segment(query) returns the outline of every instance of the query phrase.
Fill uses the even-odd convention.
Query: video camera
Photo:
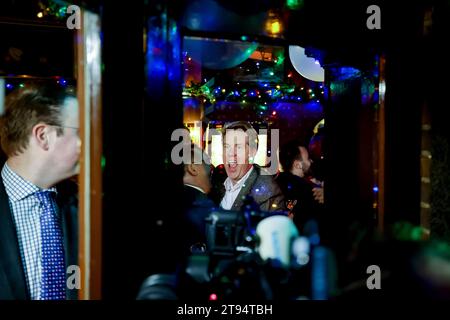
[[[213,256],[235,256],[244,253],[248,253],[254,251],[257,239],[256,234],[256,227],[260,221],[271,216],[288,216],[283,212],[264,212],[253,210],[247,210],[243,212],[222,210],[213,210],[210,215],[206,219],[206,237],[207,241],[206,246],[208,253]]]
[[[180,300],[197,301],[219,300],[223,301],[274,300],[313,299],[327,299],[331,280],[329,276],[330,264],[330,256],[328,250],[319,245],[318,227],[316,221],[308,221],[304,228],[306,234],[301,236],[286,212],[265,212],[258,210],[250,198],[241,212],[213,209],[206,219],[206,250],[192,253],[175,279],[161,281],[157,275],[150,282],[153,287],[141,289],[148,296],[156,297],[159,293],[162,299],[172,297],[167,294],[167,287],[173,288]]]
[[[206,252],[192,254],[188,259],[184,275],[179,287],[187,289],[180,295],[189,299],[204,301],[209,299],[234,300],[241,299],[284,300],[317,298],[326,300],[327,288],[327,282],[316,280],[327,279],[328,259],[326,249],[318,247],[319,236],[317,224],[311,220],[305,228],[310,235],[300,236],[292,220],[288,217],[286,212],[262,212],[252,203],[252,199],[247,199],[242,211],[213,210],[206,220]],[[322,267],[313,269],[313,265]]]

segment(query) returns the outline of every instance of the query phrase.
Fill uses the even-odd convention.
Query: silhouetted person
[[[315,199],[313,188],[320,189],[320,185],[315,186],[312,181],[307,179],[310,175],[311,161],[309,158],[307,149],[295,141],[282,146],[280,153],[280,162],[284,171],[278,174],[276,179],[284,194],[286,201],[286,205],[293,216],[294,222],[301,233],[305,224],[310,218],[318,219],[322,208],[321,199]]]
[[[190,162],[184,164],[184,174],[183,178],[184,188],[183,194],[184,212],[184,222],[186,223],[183,227],[184,241],[185,251],[194,252],[197,250],[204,250],[206,242],[205,220],[209,215],[214,204],[213,201],[208,198],[208,194],[211,189],[210,175],[211,169],[209,158],[198,146],[192,144],[190,149],[191,151],[191,158]],[[201,159],[199,163],[195,163],[195,158]]]

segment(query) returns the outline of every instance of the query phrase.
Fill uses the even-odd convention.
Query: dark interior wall
[[[386,143],[385,147],[386,153],[385,165],[386,171],[386,187],[385,191],[386,199],[385,221],[388,225],[400,220],[406,221],[416,224],[420,223],[420,156],[421,122],[421,109],[423,102],[422,92],[411,90],[424,80],[414,66],[419,64],[422,58],[418,52],[418,46],[392,50],[387,57],[386,70]]]
[[[143,188],[144,165],[143,160],[143,114],[144,60],[142,47],[143,13],[143,2],[139,1],[129,6],[120,2],[108,1],[103,4],[102,15],[103,53],[104,72],[103,77],[103,102],[104,154],[106,161],[104,172],[103,253],[103,299],[133,298],[137,292],[137,277],[143,272],[140,268],[145,268],[141,262],[145,246],[142,239],[142,217],[149,212],[142,196],[150,191]]]
[[[326,68],[326,85],[330,92],[330,97],[325,107],[325,138],[324,142],[325,164],[325,187],[326,210],[323,222],[323,228],[322,233],[325,243],[335,249],[339,259],[345,259],[354,240],[355,235],[352,230],[356,227],[362,231],[370,229],[374,224],[374,220],[371,195],[373,184],[373,170],[374,166],[372,153],[374,132],[373,127],[373,111],[370,106],[363,104],[361,95],[362,89],[362,72],[356,68],[342,67]]]
[[[124,298],[134,300],[144,279],[152,274],[174,272],[177,260],[178,234],[182,186],[182,171],[173,165],[170,158],[172,130],[182,127],[181,83],[180,72],[181,37],[177,19],[179,8],[170,8],[165,1],[148,2],[141,1],[125,7],[122,3],[108,1],[103,4],[104,74],[104,116],[106,165],[104,175],[104,250],[103,295],[105,299]]]
[[[148,244],[147,250],[151,250],[150,254],[146,257],[148,264],[147,274],[174,272],[178,261],[180,244],[179,240],[182,203],[182,187],[183,167],[174,165],[171,156],[172,149],[179,141],[171,141],[173,131],[183,127],[182,117],[183,113],[181,88],[181,65],[182,31],[179,24],[179,12],[182,8],[170,6],[168,1],[158,1],[148,5],[145,17],[147,48],[145,59],[145,73],[144,126],[144,161],[145,171],[144,180],[155,185],[151,189],[147,189],[146,204],[144,239]]]
[[[404,8],[402,19],[397,28],[393,28],[392,39],[385,48],[386,60],[386,143],[385,147],[386,153],[385,165],[386,169],[386,188],[385,221],[388,226],[398,221],[404,221],[420,225],[420,189],[421,125],[421,114],[426,98],[426,90],[421,89],[427,86],[430,80],[427,74],[427,56],[432,50],[425,41],[424,28],[424,19],[426,10],[430,6],[423,2],[414,2]]]
[[[450,194],[449,190],[450,182],[450,126],[448,122],[448,111],[449,107],[448,90],[450,83],[449,75],[450,73],[450,49],[447,44],[449,35],[448,30],[450,30],[450,3],[442,1],[436,7],[433,13],[433,24],[426,42],[427,49],[424,56],[426,62],[425,67],[425,79],[428,79],[424,84],[423,88],[429,108],[432,120],[431,132],[432,140],[431,186],[432,190],[431,207],[431,236],[435,238],[440,238],[450,242]]]

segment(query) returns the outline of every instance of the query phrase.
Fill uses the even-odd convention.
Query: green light
[[[106,160],[104,156],[102,156],[101,159],[101,169],[104,170],[106,164]]]
[[[56,16],[60,17],[64,17],[66,15],[67,7],[61,7],[56,15]]]
[[[20,85],[19,83],[19,87],[23,88],[25,86],[22,82]]]
[[[286,0],[286,5],[289,9],[294,10],[300,9],[304,4],[304,0]]]
[[[210,94],[210,90],[209,87],[205,86],[202,86],[201,89],[202,92],[206,94]]]
[[[418,241],[422,239],[422,233],[423,235],[422,228],[420,227],[414,227],[411,231],[410,235],[412,240],[414,241]]]
[[[243,41],[247,41],[248,39],[248,37],[244,35],[242,36],[241,37],[242,42]]]
[[[277,57],[277,59],[276,64],[278,65],[282,65],[285,59],[284,55],[281,55]]]
[[[259,105],[259,107],[258,105],[259,109],[263,110],[267,110],[267,106],[263,105]]]
[[[274,72],[272,70],[270,73],[270,76],[274,76]]]

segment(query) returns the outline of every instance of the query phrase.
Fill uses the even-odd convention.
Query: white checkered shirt
[[[35,193],[42,190],[30,182],[24,179],[10,169],[6,162],[1,173],[6,192],[9,198],[9,202],[17,233],[19,246],[27,284],[31,299],[36,300],[40,300],[41,286],[41,240],[40,215],[43,209]],[[55,187],[46,190],[56,192]],[[53,203],[56,213],[57,206]]]

